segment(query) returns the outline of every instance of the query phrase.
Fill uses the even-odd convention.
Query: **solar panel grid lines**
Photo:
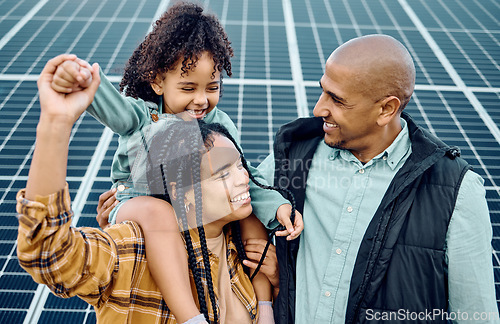
[[[30,53],[26,49],[33,44],[38,37],[44,38],[46,34],[47,35],[52,35],[50,34],[42,33],[47,26],[52,25],[57,26],[58,31],[48,42],[44,43],[45,47],[44,48],[28,68],[25,73],[29,74],[33,71],[36,73],[41,71],[41,68],[35,69],[43,56],[47,53],[56,42],[61,35],[64,29],[71,23],[73,19],[83,7],[87,2],[88,0],[82,1],[78,7],[74,11],[72,15],[62,24],[52,24],[50,18],[56,15],[68,2],[68,0],[64,0],[57,8],[52,14],[47,21],[43,23],[40,27],[31,37],[25,44],[8,63],[2,70],[0,73],[4,73],[7,71],[9,71],[12,65],[19,57],[24,55],[26,53]]]
[[[294,16],[290,0],[283,0],[283,8],[289,54],[292,73],[292,78],[294,82],[295,95],[296,99],[296,105],[299,117],[307,117],[309,114],[307,107],[307,101],[305,89],[303,82],[303,69],[299,54],[297,35],[295,31]]]
[[[306,0],[306,7],[308,16],[311,24],[313,35],[314,42],[316,46],[316,50],[319,56],[319,58],[320,64],[324,72],[324,66],[326,62],[326,60],[324,54],[323,48],[320,41],[318,30],[311,6],[311,2],[310,0]],[[325,2],[326,9],[327,8],[329,7],[327,2]],[[327,9],[327,13],[332,11]]]
[[[271,76],[271,65],[270,50],[269,29],[268,0],[263,0],[262,7],[263,18],[264,50],[264,56],[265,78],[270,80]],[[272,93],[270,85],[266,85],[266,94],[267,102],[266,100],[267,116],[267,132],[269,135],[274,134],[273,130],[272,99]],[[268,146],[267,150],[272,151],[273,144],[273,140],[272,136],[268,136]]]
[[[410,41],[404,32],[391,11],[388,7],[385,1],[381,0],[381,4],[386,11],[388,16],[398,32],[398,37],[392,34],[392,36],[401,40],[405,45],[412,56],[414,60],[417,74],[416,80],[422,81],[418,74],[423,74],[426,80],[426,83],[433,84],[434,82],[429,74],[425,65],[417,54],[413,45],[413,42]],[[376,28],[378,33],[382,33],[382,29],[381,31],[380,28]]]
[[[466,141],[469,146],[469,148],[472,152],[479,163],[486,176],[491,182],[492,186],[493,185],[500,195],[500,188],[495,181],[491,175],[488,169],[484,163],[481,157],[478,153],[475,146],[472,143],[463,127],[461,122],[458,119],[455,113],[451,108],[447,100],[443,96],[441,92],[437,91],[437,95],[442,101],[446,109],[450,115],[457,128],[459,129],[460,133]]]
[[[497,140],[500,142],[500,131],[498,127],[491,119],[473,93],[467,87],[462,78],[436,42],[433,37],[425,28],[417,15],[405,0],[398,0],[417,27],[442,64],[455,83],[465,94],[474,107]]]
[[[412,95],[412,98],[417,106],[420,113],[425,123],[425,127],[433,134],[436,135],[436,132],[423,106],[420,101],[418,96],[417,93],[414,93],[413,97]]]
[[[245,78],[245,66],[247,37],[248,21],[248,0],[243,0],[242,17],[242,22],[241,35],[240,62],[239,60],[240,66],[239,77],[243,79]],[[239,88],[238,99],[238,105],[236,121],[236,125],[239,130],[242,129],[243,103],[243,96],[244,86],[240,84]],[[241,141],[241,133],[238,133],[239,138],[236,140]]]
[[[244,150],[253,163],[261,161],[271,146],[274,133],[280,125],[304,113],[297,102],[302,104],[310,115],[320,92],[318,85],[326,58],[336,46],[349,38],[368,33],[387,33],[402,41],[414,57],[417,68],[417,84],[415,94],[407,109],[417,121],[449,143],[461,147],[464,156],[484,178],[494,233],[493,248],[500,249],[500,198],[498,184],[500,180],[498,128],[500,124],[500,74],[498,63],[500,31],[499,27],[500,5],[498,1],[424,0],[407,3],[423,24],[415,24],[397,0],[327,0],[321,1],[299,0],[267,0],[248,2],[246,14],[242,2],[225,0],[203,1],[222,19],[237,53],[233,61],[234,78],[224,79],[224,96],[218,105],[236,121],[241,113],[240,129]],[[24,0],[17,2],[0,1],[0,34],[4,43],[0,48],[0,124],[0,206],[0,322],[22,322],[28,312],[42,323],[68,321],[80,323],[95,323],[93,309],[78,299],[62,300],[50,295],[31,309],[29,304],[41,296],[31,280],[19,267],[15,254],[16,220],[14,216],[15,193],[24,186],[33,143],[37,114],[36,75],[49,56],[72,50],[80,56],[100,63],[115,82],[119,81],[122,66],[155,17],[170,1],[146,1],[139,11],[135,2],[110,0],[87,0],[86,4],[49,0],[45,1]],[[101,152],[102,160],[88,189],[80,191],[89,164],[104,129],[89,116],[84,116],[72,139],[69,177],[72,197],[87,195],[88,201],[82,206],[78,224],[96,226],[94,212],[98,195],[109,187],[109,169],[116,144],[116,135],[111,139],[107,148]],[[450,77],[450,67],[445,67],[436,55],[435,49],[440,49],[460,79]],[[498,252],[493,252],[497,290],[500,291],[500,263]],[[432,47],[424,36],[427,31],[437,47]],[[43,31],[32,37],[42,25]],[[40,8],[32,12],[37,3]]]
[[[134,24],[137,20],[137,18],[140,12],[144,6],[146,2],[146,0],[141,0],[141,1],[138,5],[136,10],[134,10],[134,14],[127,26],[120,39],[109,61],[104,70],[105,74],[109,72],[111,69],[112,65],[121,49]]]
[[[0,2],[0,7],[4,13],[0,17],[0,23],[4,21],[5,19],[6,18],[12,15],[12,13],[25,3],[25,0],[20,1],[16,2],[10,2],[12,1],[7,2],[7,0],[4,0]]]

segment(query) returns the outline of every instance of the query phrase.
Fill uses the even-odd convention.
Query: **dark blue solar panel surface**
[[[228,113],[240,130],[242,144],[248,159],[254,163],[262,160],[270,150],[274,134],[280,125],[297,117],[310,115],[320,92],[318,82],[323,72],[325,62],[332,50],[350,38],[373,33],[386,33],[405,43],[415,61],[417,70],[417,86],[412,100],[406,109],[419,123],[448,143],[460,147],[464,157],[485,180],[494,236],[493,243],[497,296],[500,296],[500,264],[497,252],[500,248],[500,17],[500,0],[488,0],[207,0],[202,3],[219,16],[234,46],[233,77],[224,79],[224,94],[218,106]],[[92,308],[78,298],[59,299],[37,284],[19,267],[16,256],[17,220],[15,216],[15,195],[25,184],[35,138],[35,129],[39,114],[36,78],[47,60],[60,53],[71,52],[91,62],[99,62],[104,71],[116,82],[128,57],[147,32],[156,15],[165,9],[170,1],[154,0],[42,0],[0,1],[0,323],[95,323],[96,319]],[[87,114],[76,125],[71,139],[68,167],[68,180],[74,205],[81,211],[77,226],[96,226],[95,211],[99,195],[110,187],[109,170],[118,137],[105,132],[103,127]]]

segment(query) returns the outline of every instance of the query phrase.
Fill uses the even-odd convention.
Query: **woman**
[[[106,323],[127,322],[159,322],[176,323],[161,297],[161,293],[152,279],[147,266],[142,232],[136,223],[128,222],[110,227],[103,231],[93,228],[74,228],[70,227],[72,215],[68,187],[65,181],[69,140],[72,126],[92,100],[100,81],[97,63],[92,68],[92,83],[87,89],[67,95],[57,93],[49,87],[58,64],[68,58],[62,55],[49,61],[42,72],[38,81],[41,110],[40,119],[37,129],[37,142],[26,188],[18,193],[19,234],[18,239],[18,256],[20,264],[37,282],[45,284],[59,297],[78,296],[94,306],[98,321]],[[230,213],[221,217],[213,217],[213,221],[205,225],[207,239],[222,237],[228,250],[226,263],[231,275],[231,284],[236,285],[237,297],[251,322],[255,323],[257,319],[256,297],[247,275],[235,255],[242,249],[234,247],[233,234],[226,224],[247,217],[252,210],[243,190],[248,182],[248,177],[235,156],[239,156],[233,143],[223,135],[209,130],[202,144],[209,153],[191,154],[194,161],[200,157],[199,182],[184,172],[176,173],[176,181],[170,181],[170,170],[161,164],[151,163],[152,168],[147,168],[152,191],[160,190],[164,196],[170,190],[169,197],[174,205],[181,206],[180,213],[186,215],[180,218],[183,230],[190,229],[191,235],[185,235],[189,253],[189,239],[195,256],[189,256],[199,301],[206,300],[209,319],[214,320],[220,315],[218,307],[210,307],[220,302],[214,298],[218,289],[217,280],[211,280],[210,276],[220,279],[218,265],[214,263],[203,243],[204,230],[200,228],[199,210],[202,209],[201,196],[210,194],[210,199],[203,199],[203,207],[216,211],[216,207],[208,202],[229,197],[228,209],[218,215]],[[215,190],[214,181],[218,175],[227,178]],[[206,287],[214,292],[207,300],[204,293]],[[154,177],[156,171],[154,165],[159,166],[160,177]],[[215,148],[220,148],[225,154],[216,154]],[[212,159],[221,156],[220,160]]]

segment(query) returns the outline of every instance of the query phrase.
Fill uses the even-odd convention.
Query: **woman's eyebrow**
[[[216,174],[225,169],[231,166],[232,164],[233,163],[229,163],[225,164],[220,167],[213,172],[213,174]]]

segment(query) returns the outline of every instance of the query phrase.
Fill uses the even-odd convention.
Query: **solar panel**
[[[224,79],[224,92],[219,107],[228,113],[240,130],[242,145],[249,160],[255,164],[261,161],[271,149],[274,135],[279,126],[297,117],[310,116],[321,91],[318,85],[326,60],[333,49],[350,38],[373,33],[387,33],[406,45],[415,61],[417,70],[415,95],[406,110],[423,126],[448,143],[460,147],[464,157],[485,180],[494,236],[493,254],[496,290],[500,298],[500,193],[500,62],[500,0],[324,0],[205,0],[204,4],[220,17],[234,46],[233,77]],[[119,81],[125,63],[156,17],[165,10],[170,1],[162,0],[40,0],[0,1],[0,322],[5,323],[95,323],[96,319],[92,308],[78,298],[60,299],[50,294],[46,288],[37,284],[19,267],[16,255],[17,220],[15,216],[15,195],[25,184],[34,146],[35,130],[39,114],[36,79],[46,61],[57,54],[71,52],[91,62],[99,62],[104,71],[115,82]],[[85,114],[76,125],[71,138],[68,166],[68,180],[77,218],[77,226],[97,226],[95,211],[99,195],[110,187],[109,171],[114,151],[117,147],[117,136],[112,134],[90,116]]]

